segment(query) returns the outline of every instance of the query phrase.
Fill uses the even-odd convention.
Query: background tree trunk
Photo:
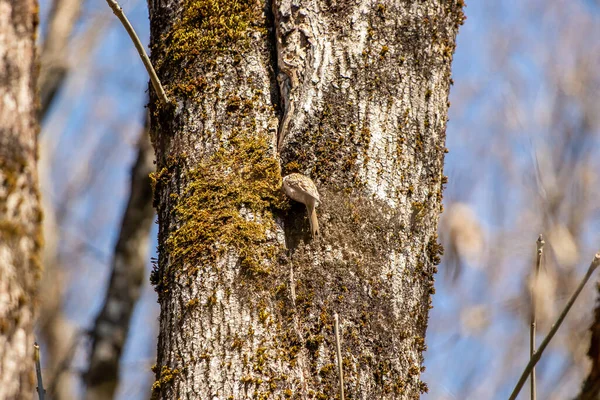
[[[120,369],[119,364],[130,329],[130,324],[134,308],[139,298],[144,277],[150,239],[150,231],[154,215],[152,204],[152,195],[149,175],[153,169],[153,155],[146,125],[141,133],[138,144],[139,151],[131,172],[130,196],[123,216],[119,238],[115,246],[110,279],[102,307],[91,330],[92,346],[86,377],[87,388],[86,400],[104,400],[114,398],[119,382]]]
[[[44,375],[47,383],[46,388],[48,396],[55,400],[66,400],[74,398],[76,383],[72,375],[63,373],[68,370],[70,358],[75,349],[78,335],[72,321],[65,315],[63,298],[68,279],[68,275],[59,255],[59,243],[66,243],[60,238],[59,224],[52,203],[52,196],[43,196],[42,201],[42,209],[44,213],[43,231],[46,239],[42,253],[42,261],[44,272],[41,279],[44,283],[38,294],[40,308],[37,321],[38,339],[44,352]],[[37,85],[39,92],[40,105],[38,109],[38,121],[43,132],[43,122],[48,114],[56,94],[63,86],[69,71],[68,63],[70,38],[80,14],[82,0],[53,0],[46,23],[47,27],[43,42],[39,47],[40,70]],[[44,192],[44,181],[49,174],[49,165],[43,162],[49,158],[48,149],[55,147],[46,145],[41,139],[39,149],[40,162],[38,164],[40,190]],[[61,205],[66,210],[70,208],[65,200]]]
[[[36,61],[35,38],[37,26],[37,2],[29,0],[17,1],[0,0],[0,310],[0,399],[29,398],[33,394],[35,378],[33,371],[33,346],[34,298],[40,273],[41,215],[37,185],[37,142],[38,126],[36,120]]]
[[[159,223],[159,263],[152,276],[162,306],[154,396],[164,398],[334,398],[338,395],[333,332],[333,311],[340,313],[343,337],[342,350],[347,398],[417,398],[426,388],[420,377],[433,277],[441,251],[436,232],[444,181],[442,173],[451,63],[457,29],[463,20],[462,1],[424,1],[414,5],[399,1],[340,3],[335,2],[150,1],[152,58],[175,106],[171,110],[152,99],[152,130],[158,165],[154,180]],[[322,200],[319,208],[321,239],[311,241],[304,205],[287,202],[280,191],[281,173],[301,172],[315,180]]]

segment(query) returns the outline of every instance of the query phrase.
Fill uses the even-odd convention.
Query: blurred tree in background
[[[40,254],[42,243],[41,208],[38,187],[38,176],[37,172],[38,128],[36,117],[37,98],[36,93],[36,52],[35,41],[37,25],[36,4],[34,0],[15,2],[1,0],[0,5],[0,398],[5,399],[21,398],[34,391],[34,374],[33,366],[34,344],[33,330],[36,304],[35,296],[41,272]]]

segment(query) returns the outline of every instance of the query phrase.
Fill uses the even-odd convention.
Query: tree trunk
[[[131,171],[130,197],[123,216],[120,233],[114,252],[111,275],[102,307],[91,330],[92,344],[88,369],[85,375],[87,385],[86,400],[105,400],[114,398],[119,382],[119,364],[129,332],[130,324],[134,309],[139,297],[145,272],[152,224],[154,214],[151,200],[152,196],[149,175],[153,168],[153,156],[146,126],[141,133],[138,144],[138,155]]]
[[[417,398],[426,388],[420,377],[433,278],[441,251],[436,232],[444,181],[442,173],[451,63],[457,29],[463,20],[462,1],[423,1],[413,5],[401,1],[343,3],[328,2],[150,1],[152,59],[174,105],[165,108],[152,99],[152,130],[158,165],[154,180],[159,223],[159,261],[152,278],[162,304],[154,396],[160,398],[244,399],[249,398],[336,398],[338,394],[333,312],[340,314],[345,391],[347,398],[374,399]],[[319,219],[321,236],[312,241],[305,206],[288,201],[281,191],[281,176],[297,171],[314,179],[320,194]]]
[[[37,182],[37,142],[38,126],[36,120],[36,75],[37,71],[35,43],[37,24],[37,2],[32,0],[15,1],[0,0],[0,399],[31,398],[34,386],[33,333],[35,294],[40,273],[41,215]]]

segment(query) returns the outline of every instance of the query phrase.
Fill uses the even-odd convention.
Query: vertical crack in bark
[[[277,23],[275,18],[276,10],[276,0],[267,0],[265,10],[266,19],[267,23],[270,28],[270,32],[268,36],[270,44],[269,60],[272,71],[272,77],[270,80],[271,85],[270,89],[271,97],[271,103],[277,107],[278,121],[272,140],[275,145],[275,151],[278,156],[279,152],[278,146],[280,130],[284,112],[283,97],[281,92],[278,78],[280,71],[278,64],[278,48]]]
[[[279,154],[283,146],[283,143],[287,134],[290,130],[290,124],[294,114],[295,104],[294,93],[298,90],[299,84],[297,66],[294,60],[289,60],[285,58],[284,37],[292,33],[295,29],[285,32],[283,28],[283,20],[292,17],[289,15],[284,16],[280,11],[276,0],[271,1],[272,8],[274,32],[274,43],[276,55],[275,62],[275,72],[279,90],[280,122],[277,133],[277,153]]]

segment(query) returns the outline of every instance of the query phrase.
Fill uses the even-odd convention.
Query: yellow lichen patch
[[[155,392],[160,390],[166,386],[164,385],[172,384],[172,383],[176,376],[182,372],[178,369],[171,369],[166,366],[162,366],[160,373],[160,375],[157,380],[153,383],[152,387],[152,391]]]

